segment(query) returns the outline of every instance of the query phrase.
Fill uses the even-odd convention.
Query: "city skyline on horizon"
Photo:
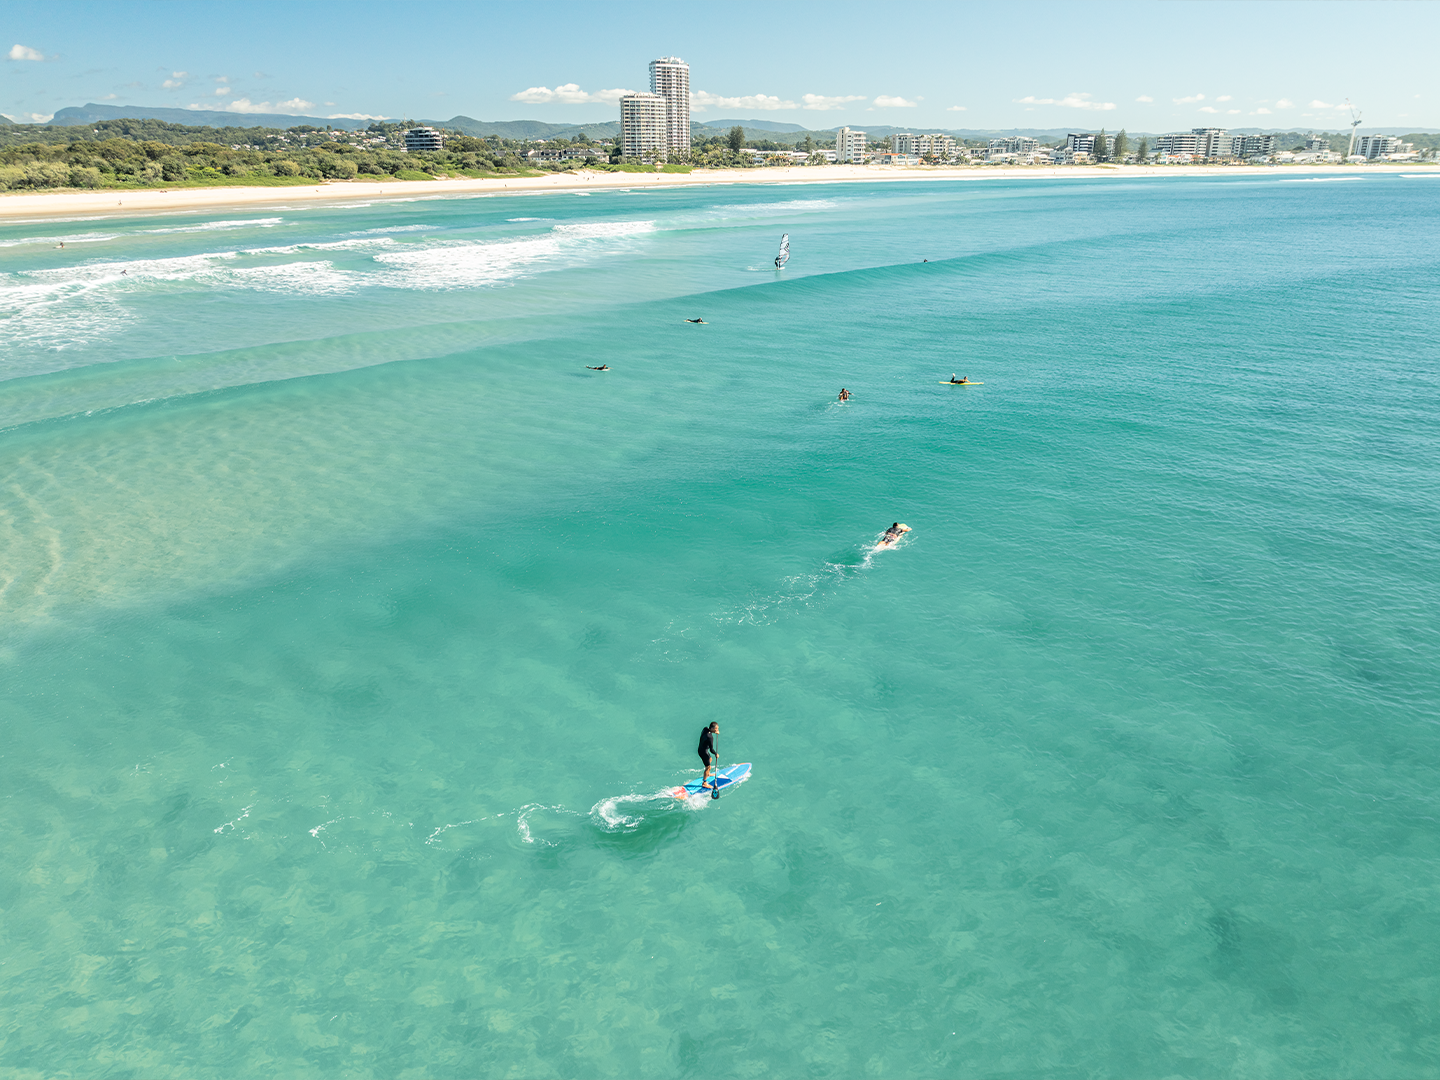
[[[616,31],[588,5],[564,2],[535,5],[330,3],[291,5],[255,0],[246,26],[233,26],[233,7],[201,0],[186,5],[186,25],[172,26],[173,6],[138,0],[47,2],[11,2],[0,111],[18,123],[46,122],[58,109],[92,103],[221,112],[236,116],[274,114],[336,119],[469,116],[483,120],[531,119],[561,125],[618,120],[620,97],[646,87],[633,73],[653,57],[684,56],[694,73],[688,94],[693,122],[733,118],[795,123],[812,130],[873,126],[944,129],[1184,130],[1197,127],[1337,130],[1350,127],[1349,98],[1363,115],[1363,128],[1440,128],[1434,90],[1386,49],[1361,48],[1342,67],[1320,61],[1309,40],[1352,40],[1358,24],[1388,43],[1435,39],[1440,11],[1435,5],[1192,3],[1020,4],[999,13],[978,5],[921,5],[887,14],[891,39],[957,43],[928,64],[851,39],[844,14],[863,10],[852,4],[735,5],[764,15],[770,37],[802,36],[806,48],[757,52],[743,29],[693,27],[696,5],[639,5],[653,15],[641,33]],[[472,27],[488,42],[546,39],[545,49],[488,50],[483,70],[460,61],[473,46],[463,30],[429,43],[422,72],[394,52],[398,21],[412,27],[427,18]],[[1172,49],[1173,36],[1202,29],[1235,45],[1195,56]],[[549,30],[563,13],[583,43],[550,42]],[[1042,15],[1058,47],[1031,42],[1028,29]],[[1295,43],[1266,56],[1254,43],[1287,39]],[[1125,62],[1091,59],[1096,52]],[[1092,53],[1074,44],[1094,41]]]

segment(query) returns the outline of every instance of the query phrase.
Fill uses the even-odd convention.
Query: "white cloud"
[[[8,54],[8,59],[15,61],[44,61],[44,55],[34,48],[19,44],[14,44]]]
[[[1271,110],[1267,108],[1261,107],[1253,111],[1251,115],[1271,115]]]
[[[900,96],[880,95],[874,99],[874,106],[880,108],[910,108],[917,107],[918,102],[909,100]]]
[[[1349,106],[1346,104],[1334,104],[1326,103],[1317,99],[1312,101],[1308,107],[1314,109],[1339,110],[1346,110]]]
[[[951,111],[962,112],[967,111],[967,107],[959,105],[947,107],[946,111]]]
[[[720,96],[704,91],[698,91],[691,94],[692,107],[693,111],[704,111],[709,106],[724,110],[758,110],[769,111],[794,109],[798,107],[796,103],[773,96],[761,94],[733,97]]]
[[[1219,112],[1219,110],[1210,106],[1203,106],[1198,111],[1202,113],[1214,114]]]
[[[1101,111],[1114,110],[1117,106],[1112,102],[1098,102],[1090,100],[1091,94],[1072,92],[1062,99],[1040,98],[1029,96],[1019,99],[1015,99],[1018,103],[1030,105],[1051,105],[1088,110]]]
[[[215,96],[223,97],[231,94],[233,90],[229,87],[222,87],[217,88],[214,92]]]
[[[119,95],[113,92],[103,96],[102,100],[114,100],[118,99]]]
[[[376,115],[356,113],[349,113],[347,114],[331,114],[325,118],[329,119],[375,120],[375,121],[387,119],[386,117],[380,115]]]
[[[865,95],[837,96],[826,96],[806,93],[802,96],[803,108],[807,110],[826,111],[841,109],[850,103],[865,100]]]
[[[1287,99],[1282,98],[1277,101],[1276,107],[1282,109],[1289,109],[1295,107],[1293,102]]]
[[[1234,99],[1231,95],[1223,95],[1214,99],[1218,102],[1228,102]]]
[[[54,114],[34,113],[18,113],[14,114],[0,114],[5,116],[13,122],[19,124],[27,124],[31,123],[38,124],[45,123],[52,119]]]
[[[1227,115],[1237,115],[1241,114],[1242,110],[1238,109],[1231,109],[1227,110]]]
[[[575,83],[560,84],[553,89],[542,86],[532,87],[512,95],[509,100],[533,104],[549,104],[553,103],[568,104],[616,104],[622,96],[634,92],[626,89],[605,89],[592,93],[584,91]]]
[[[203,104],[193,103],[187,107],[193,110],[207,110],[216,109],[220,111],[251,114],[268,113],[295,115],[304,113],[314,108],[314,103],[297,97],[289,100],[275,103],[267,102],[254,102],[242,97],[232,101],[216,102],[208,102]]]
[[[1172,102],[1177,105],[1190,104],[1205,100],[1205,94],[1197,94],[1195,95],[1172,99]]]
[[[179,78],[163,80],[162,85],[163,88],[171,90],[183,87],[185,84],[184,80]]]
[[[1143,103],[1153,103],[1154,98],[1148,95],[1142,95],[1134,99],[1138,102]]]
[[[231,80],[226,76],[215,77],[215,81],[218,83],[227,83]]]

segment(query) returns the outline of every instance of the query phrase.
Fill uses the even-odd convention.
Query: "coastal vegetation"
[[[776,139],[759,138],[739,126],[698,131],[688,152],[672,152],[662,165],[622,156],[616,139],[595,140],[583,132],[542,141],[448,133],[443,151],[405,152],[403,131],[413,123],[376,122],[363,130],[336,130],[305,124],[286,129],[263,127],[195,127],[148,119],[116,119],[83,126],[0,125],[0,191],[246,185],[289,185],[331,180],[387,181],[469,177],[532,176],[578,168],[619,172],[688,172],[693,167],[750,168],[793,161],[778,151],[807,151],[809,164],[825,163],[819,150],[835,145],[824,133],[776,133]],[[1122,128],[1111,150],[1102,134],[1096,141],[1096,162],[1127,160],[1130,139]],[[1422,150],[1440,146],[1440,136],[1417,134],[1404,137]],[[1138,140],[1136,160],[1144,162],[1149,156],[1149,140]],[[1287,132],[1276,139],[1282,147],[1304,135]],[[1349,134],[1332,136],[1332,146],[1344,147]],[[550,151],[542,161],[528,155],[536,149]]]

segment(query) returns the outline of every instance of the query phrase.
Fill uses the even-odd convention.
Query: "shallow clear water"
[[[1228,178],[752,187],[413,201],[0,227],[0,703],[6,723],[0,829],[0,1067],[41,1076],[1440,1076],[1440,727],[1439,188],[1387,175],[1339,184]],[[719,801],[682,805],[654,794],[694,775],[696,735],[718,719],[722,760],[754,762],[754,778]],[[914,530],[896,550],[873,551],[878,532],[897,518]],[[783,276],[768,268],[782,230],[795,253]],[[984,386],[940,386],[955,371]]]

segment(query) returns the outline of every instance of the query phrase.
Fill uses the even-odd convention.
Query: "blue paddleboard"
[[[702,790],[702,778],[696,778],[683,785],[669,790],[668,794],[678,799],[683,799],[700,795],[710,795],[714,790],[723,793],[731,787],[747,780],[751,774],[751,763],[739,763],[725,767],[712,774],[710,782],[716,786],[713,788],[707,787]]]

